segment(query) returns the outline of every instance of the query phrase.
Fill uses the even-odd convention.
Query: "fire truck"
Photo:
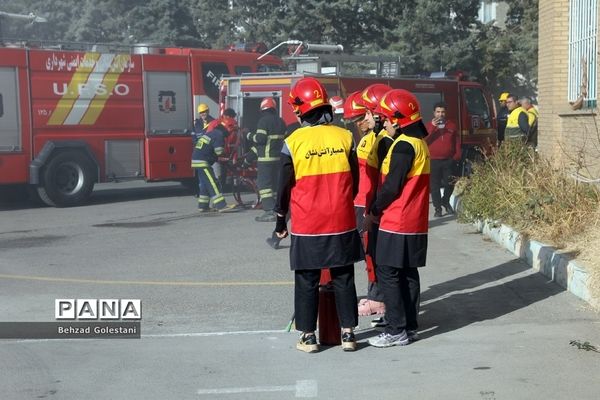
[[[50,48],[14,47],[0,47],[0,185],[30,185],[47,205],[62,207],[83,204],[91,193],[95,183],[131,179],[143,179],[149,182],[190,179],[194,176],[190,164],[192,148],[191,133],[196,106],[200,103],[208,103],[212,116],[219,116],[219,80],[221,76],[282,69],[282,59],[269,55],[257,61],[257,54],[252,52],[137,46],[126,52],[95,48],[88,50],[68,50],[63,45]]]
[[[221,97],[222,107],[231,107],[238,113],[240,126],[249,130],[255,129],[259,115],[259,105],[262,98],[271,96],[276,99],[280,116],[287,122],[290,132],[297,124],[297,120],[290,107],[285,103],[288,97],[290,88],[298,79],[307,76],[313,76],[320,80],[326,88],[329,96],[337,95],[344,98],[350,93],[363,89],[372,83],[384,83],[394,88],[406,89],[415,94],[419,101],[424,121],[433,117],[433,109],[435,104],[442,101],[447,104],[447,118],[456,122],[460,133],[464,159],[474,159],[481,155],[481,150],[487,153],[496,142],[496,122],[495,105],[490,95],[481,84],[467,80],[459,73],[449,76],[443,73],[432,74],[427,77],[402,77],[399,72],[398,59],[388,57],[352,56],[337,54],[326,54],[314,56],[297,56],[296,50],[293,57],[283,58],[288,64],[291,60],[295,65],[296,71],[283,73],[245,74],[241,76],[224,78],[221,83]],[[362,70],[347,66],[347,64],[364,66]]]

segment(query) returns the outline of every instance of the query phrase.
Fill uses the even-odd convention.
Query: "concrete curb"
[[[555,248],[537,241],[528,239],[510,227],[493,221],[479,221],[474,224],[477,230],[523,260],[534,269],[558,284],[576,296],[593,305],[600,305],[600,300],[592,297],[588,286],[589,276],[586,268],[577,263],[567,254],[562,254]],[[457,210],[460,206],[460,196],[451,196],[450,203]]]

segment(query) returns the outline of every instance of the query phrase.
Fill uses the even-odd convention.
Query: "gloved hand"
[[[285,216],[281,216],[277,214],[275,230],[275,232],[279,238],[285,238],[288,234],[286,220]]]

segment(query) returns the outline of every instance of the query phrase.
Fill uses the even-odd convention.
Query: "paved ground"
[[[0,399],[260,399],[316,398],[325,399],[395,399],[407,397],[423,399],[597,399],[600,392],[600,353],[582,348],[586,342],[600,349],[600,317],[579,300],[531,270],[513,256],[447,216],[431,222],[429,264],[422,271],[421,341],[402,348],[378,349],[366,345],[366,338],[379,333],[367,328],[370,318],[361,318],[360,349],[355,353],[344,353],[336,346],[314,355],[304,354],[293,349],[298,334],[283,332],[292,312],[292,275],[287,266],[287,249],[272,251],[264,242],[273,226],[252,221],[257,211],[209,217],[196,215],[193,198],[177,186],[134,184],[102,185],[89,206],[66,209],[43,208],[26,205],[13,196],[0,197],[0,321],[53,321],[55,298],[141,298],[143,303],[142,340],[0,340]],[[360,293],[364,295],[366,283],[362,265],[356,266]]]

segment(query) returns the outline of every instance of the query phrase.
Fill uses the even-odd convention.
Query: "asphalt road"
[[[422,285],[421,340],[406,347],[378,349],[366,345],[366,338],[379,333],[369,328],[370,317],[361,318],[358,352],[345,354],[339,347],[324,348],[319,354],[304,354],[294,349],[298,334],[284,332],[293,310],[293,274],[289,271],[287,247],[274,252],[264,242],[274,226],[253,221],[259,211],[249,210],[234,214],[202,216],[195,211],[195,199],[175,184],[145,184],[140,182],[100,185],[88,206],[64,209],[40,207],[21,201],[16,194],[0,195],[0,322],[54,322],[54,299],[142,299],[141,339],[0,340],[0,399],[282,399],[305,398],[334,399],[598,399],[600,383],[600,329],[600,316],[578,300],[466,226],[457,224],[449,215],[431,222],[428,266],[421,270]],[[362,264],[357,266],[358,293],[366,294],[366,275]]]

